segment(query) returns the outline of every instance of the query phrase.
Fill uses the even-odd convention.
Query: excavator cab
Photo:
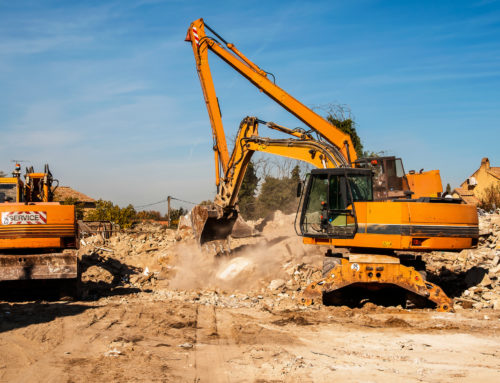
[[[58,180],[54,179],[47,163],[44,168],[44,172],[38,173],[34,171],[33,167],[26,168],[25,181],[25,200],[32,202],[52,202],[54,193],[59,184]],[[55,187],[53,187],[53,183],[55,183]]]
[[[374,173],[373,188],[374,200],[383,200],[403,198],[409,198],[413,194],[410,189],[404,170],[401,158],[397,158],[393,156],[387,156],[385,157],[371,157],[358,159],[354,163],[355,167],[367,169],[372,169]]]
[[[20,178],[19,174],[16,167],[16,171],[14,171],[12,177],[0,177],[0,203],[8,202],[13,203],[20,202],[24,202],[24,196],[23,192],[24,185]]]
[[[299,219],[301,234],[305,237],[347,239],[354,238],[358,229],[356,211],[353,202],[360,201],[373,201],[372,171],[368,169],[342,168],[332,169],[315,169],[308,175],[300,207],[300,215]]]

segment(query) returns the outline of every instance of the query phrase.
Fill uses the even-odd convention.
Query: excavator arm
[[[204,22],[203,19],[198,19],[191,24],[187,32],[186,41],[191,42],[197,69],[211,123],[215,143],[214,147],[216,160],[216,168],[221,165],[225,175],[228,169],[229,157],[219,106],[208,61],[208,49],[214,53],[269,97],[300,120],[330,144],[335,150],[335,162],[341,166],[349,166],[357,157],[350,136],[343,132],[269,80],[266,72],[261,69],[240,52],[233,44],[227,42]],[[214,34],[216,38],[205,35],[205,28]],[[217,173],[216,184],[219,185],[220,177]]]
[[[211,125],[214,143],[215,175],[218,193],[212,206],[196,206],[192,212],[193,228],[201,243],[218,239],[225,239],[230,233],[238,214],[236,206],[237,196],[249,161],[255,151],[260,151],[305,161],[317,167],[348,167],[356,160],[357,156],[350,137],[279,87],[267,77],[268,73],[262,70],[239,51],[234,45],[227,42],[204,22],[202,18],[191,23],[185,40],[191,43],[195,59],[197,72],[199,77]],[[315,139],[308,133],[302,131],[289,129],[272,123],[265,123],[268,127],[294,137],[297,139],[274,139],[259,137],[257,129],[257,119],[246,119],[240,127],[233,152],[229,155],[219,104],[216,94],[208,59],[208,50],[210,50],[273,100],[300,120],[320,137]],[[211,32],[216,37],[206,36],[205,28]]]
[[[227,165],[225,177],[221,178],[218,192],[212,205],[199,205],[194,208],[191,215],[194,232],[201,244],[207,242],[226,238],[231,232],[238,214],[236,207],[238,194],[241,187],[248,163],[255,152],[261,152],[299,160],[310,164],[317,168],[334,168],[339,166],[337,161],[335,148],[323,141],[317,141],[307,133],[291,129],[269,122],[262,121],[254,117],[245,117],[241,123],[235,141],[235,146]],[[259,136],[259,122],[270,128],[287,134],[296,138],[273,139]]]
[[[227,169],[226,176],[222,181],[220,190],[216,198],[216,204],[224,208],[230,208],[236,205],[238,193],[246,171],[246,168],[254,152],[261,152],[299,160],[310,164],[317,168],[334,168],[339,166],[335,156],[336,153],[333,147],[325,142],[315,140],[307,134],[289,129],[270,122],[266,122],[259,120],[255,117],[247,117],[241,122],[235,142],[235,146],[229,161]],[[298,138],[273,139],[259,136],[258,127],[260,122],[271,128]]]

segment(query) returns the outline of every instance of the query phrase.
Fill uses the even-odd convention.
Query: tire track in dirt
[[[216,307],[211,305],[198,305],[196,313],[196,325],[195,352],[194,359],[195,374],[194,383],[212,382],[217,383],[229,383],[230,381],[226,374],[227,370],[226,365],[226,345],[222,344],[218,330],[218,321]]]
[[[54,319],[50,321],[33,321],[30,305],[10,306],[8,317],[0,334],[0,381],[17,382],[137,382],[311,382],[360,380],[378,382],[396,381],[415,382],[421,381],[436,382],[479,381],[483,383],[500,381],[499,347],[500,343],[500,312],[477,313],[465,312],[444,315],[429,311],[408,311],[392,309],[361,310],[321,307],[306,310],[290,308],[285,309],[259,304],[252,307],[228,307],[224,300],[205,305],[181,295],[175,298],[161,298],[144,293],[140,295],[106,298],[97,302],[77,304],[87,308],[71,315],[63,314],[76,312],[70,305],[56,315],[55,311],[60,310],[57,304],[40,307],[37,315]]]
[[[73,322],[66,323],[63,318],[56,318],[51,322],[41,323],[43,324],[29,326],[24,329],[19,329],[15,331],[14,339],[9,339],[9,344],[16,344],[19,348],[19,356],[29,359],[16,370],[12,369],[12,374],[9,379],[10,382],[56,382],[60,381],[62,376],[66,377],[64,371],[64,365],[60,362],[65,355],[70,354],[69,350],[74,350],[76,335],[82,326],[85,326],[86,320],[75,323]],[[90,312],[81,315],[91,315]]]

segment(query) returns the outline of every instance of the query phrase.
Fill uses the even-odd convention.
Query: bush
[[[171,209],[170,216],[171,221],[174,225],[179,221],[180,217],[187,214],[188,212],[189,211],[181,207],[178,209]]]
[[[117,205],[115,205],[110,201],[106,201],[99,199],[96,203],[96,208],[93,210],[88,212],[85,218],[92,221],[110,221],[120,225],[121,228],[129,228],[133,223],[136,216],[136,212],[133,206],[129,204],[126,208],[121,208]]]
[[[159,211],[154,211],[150,210],[152,211],[141,211],[137,212],[136,217],[137,219],[142,220],[150,220],[159,221],[164,219]]]
[[[485,190],[480,199],[479,207],[484,210],[489,211],[496,210],[494,209],[500,208],[500,184],[495,185],[491,185],[487,188]]]

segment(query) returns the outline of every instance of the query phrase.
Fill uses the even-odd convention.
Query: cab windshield
[[[372,180],[371,176],[362,174],[348,174],[347,177],[343,175],[325,174],[312,174],[310,180],[310,186],[308,195],[306,196],[304,213],[302,219],[302,230],[306,234],[328,233],[333,230],[340,230],[341,226],[345,227],[354,224],[354,218],[351,212],[352,201],[356,202],[361,201],[373,201],[372,184]],[[347,185],[346,178],[350,184]]]

